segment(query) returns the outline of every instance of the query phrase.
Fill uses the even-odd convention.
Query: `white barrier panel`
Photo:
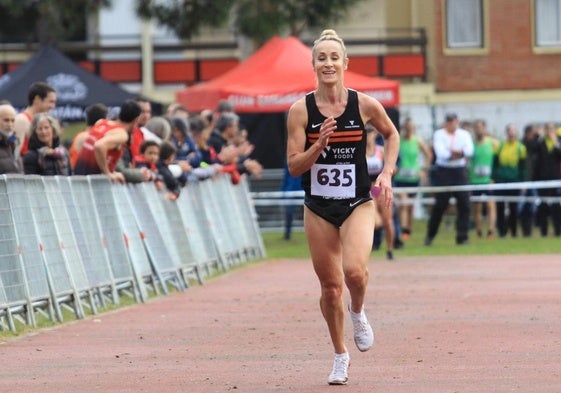
[[[93,292],[89,282],[75,236],[75,235],[63,194],[57,178],[52,176],[47,177],[42,177],[46,195],[52,212],[54,221],[62,250],[70,277],[69,278],[76,297],[87,301],[81,306],[87,306],[94,315],[97,311],[97,307]]]
[[[21,312],[32,308],[30,295],[28,290],[19,243],[16,232],[12,207],[8,196],[6,175],[1,175],[0,180],[0,258],[2,263],[0,265],[0,284],[2,287],[0,294],[0,307],[2,310],[2,317],[6,322],[8,328],[15,331],[15,327],[12,315],[12,310]],[[34,325],[35,318],[30,314],[27,323]],[[46,280],[42,281],[46,284]]]
[[[132,272],[132,269],[123,234],[119,221],[111,189],[112,185],[108,178],[104,176],[88,176],[88,181],[91,191],[100,227],[102,241],[107,250],[109,264],[111,268],[112,276],[113,281],[118,289],[118,293],[125,293],[138,301],[139,299],[138,286]]]
[[[140,297],[143,302],[148,299],[148,285],[156,295],[159,293],[158,284],[150,263],[149,258],[146,252],[134,214],[133,207],[125,185],[118,184],[112,186],[111,189],[116,208],[116,212],[118,217],[124,240],[131,264],[132,271],[136,279],[139,290]]]
[[[66,178],[71,187],[71,192],[73,199],[73,208],[84,236],[82,245],[79,242],[81,254],[91,287],[96,288],[100,304],[103,308],[107,306],[106,301],[108,300],[115,304],[119,303],[117,288],[112,273],[107,248],[103,238],[96,207],[95,208],[94,199],[87,176],[75,176]]]
[[[237,257],[239,262],[244,263],[249,259],[251,250],[248,238],[248,234],[245,226],[240,216],[240,211],[236,203],[236,199],[233,190],[234,186],[228,178],[224,177],[220,177],[215,180],[213,186],[216,197],[216,202],[220,205],[219,213],[223,218],[224,228],[228,235],[231,250]],[[239,183],[235,186],[238,187]]]
[[[198,183],[199,198],[201,198],[203,208],[209,222],[209,226],[219,253],[225,262],[227,267],[239,264],[241,261],[241,257],[236,245],[234,237],[237,229],[232,230],[232,222],[231,224],[228,210],[231,203],[226,196],[221,196],[217,186],[218,179],[210,179]]]
[[[2,275],[0,273],[0,330],[11,330],[12,332],[16,332],[16,329],[12,314],[12,308],[8,302],[6,294],[4,290],[4,285],[2,279],[1,280]]]
[[[13,221],[17,239],[17,245],[21,258],[21,265],[24,273],[25,293],[27,297],[27,305],[26,322],[35,327],[36,322],[35,311],[42,312],[52,320],[56,319],[58,314],[55,310],[55,302],[53,301],[42,248],[34,221],[30,202],[23,176],[13,176],[6,181],[10,208],[13,215]]]
[[[136,186],[142,188],[143,195],[147,198],[148,204],[158,227],[163,237],[166,241],[167,248],[169,252],[173,262],[182,274],[187,287],[188,285],[189,277],[192,276],[200,282],[202,282],[197,264],[194,258],[185,234],[183,230],[183,223],[176,209],[174,210],[175,201],[164,200],[164,193],[159,193],[153,184],[143,183]]]
[[[190,184],[184,188],[176,202],[191,249],[195,258],[205,270],[206,274],[210,274],[214,271],[224,267],[214,242],[204,210],[198,197],[198,185],[194,184]]]
[[[180,290],[186,289],[190,274],[201,284],[204,274],[218,268],[227,269],[229,265],[265,255],[246,181],[243,177],[241,185],[233,186],[227,177],[201,183],[189,183],[177,201],[164,200],[151,183],[127,186],[112,184],[103,176],[42,177],[33,175],[0,175],[0,330],[16,330],[15,321],[35,326],[39,315],[58,321],[63,319],[63,309],[71,309],[77,318],[85,317],[84,306],[93,314],[109,300],[118,305],[120,294],[128,294],[136,300],[147,301],[149,284],[155,294],[168,293],[168,284]]]
[[[169,292],[167,286],[169,284],[180,290],[184,290],[186,286],[177,261],[174,261],[167,244],[168,242],[161,232],[161,228],[157,225],[157,221],[152,212],[146,195],[144,195],[142,188],[135,185],[128,185],[127,190],[134,208],[135,218],[150,260],[153,269],[159,281],[161,289],[166,294]]]
[[[161,215],[162,221],[161,225],[164,225],[172,229],[169,234],[177,251],[180,264],[186,282],[192,277],[197,280],[199,284],[203,284],[203,278],[204,260],[197,259],[186,229],[178,204],[182,203],[178,200],[165,199],[162,193],[147,193],[148,196],[153,195],[151,206],[155,208],[154,212],[156,217]],[[151,185],[144,185],[145,189]]]
[[[261,238],[259,226],[257,218],[257,214],[249,196],[249,187],[246,175],[242,176],[239,184],[234,185],[225,178],[221,181],[225,183],[231,197],[232,205],[232,209],[235,213],[235,218],[238,224],[243,231],[244,239],[244,245],[245,251],[249,253],[249,258],[266,258],[265,248]]]
[[[42,178],[38,176],[24,176],[25,189],[29,198],[34,224],[37,231],[39,243],[49,286],[57,319],[62,321],[63,317],[60,305],[66,305],[72,309],[77,318],[84,318],[84,313],[80,297],[70,272],[65,248],[58,229],[57,224],[65,219],[65,215],[54,215]],[[82,279],[79,275],[76,279]]]
[[[223,240],[216,228],[216,221],[214,221],[214,217],[209,213],[208,206],[210,203],[209,196],[203,195],[202,184],[205,182],[193,182],[188,185],[188,190],[190,194],[190,199],[200,224],[206,228],[208,232],[207,241],[211,242],[207,246],[215,249],[219,260],[220,268],[224,271],[229,268],[228,257],[226,254]]]

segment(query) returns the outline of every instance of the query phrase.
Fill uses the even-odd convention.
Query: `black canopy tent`
[[[30,85],[35,82],[42,81],[49,83],[57,92],[57,106],[52,114],[62,121],[74,122],[84,120],[84,109],[89,105],[96,103],[102,103],[108,106],[110,111],[120,106],[124,101],[137,96],[108,81],[86,70],[52,46],[45,46],[32,57],[13,71],[0,77],[0,99],[8,100],[16,109],[21,110],[28,106],[27,96]]]

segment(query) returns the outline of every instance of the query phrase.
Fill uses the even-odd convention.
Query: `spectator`
[[[200,117],[204,123],[205,125],[205,129],[209,129],[209,132],[213,130],[215,126],[215,120],[213,111],[210,109],[205,109],[200,112]]]
[[[124,152],[124,161],[129,163],[132,158],[140,153],[140,146],[145,139],[154,139],[154,136],[145,126],[152,116],[152,110],[150,101],[142,97],[136,97],[135,100],[141,108],[142,112],[138,119],[137,124],[131,135],[131,139],[129,145],[130,152]],[[125,156],[130,153],[129,157]]]
[[[458,127],[458,116],[454,113],[446,114],[444,127],[434,131],[433,144],[435,156],[434,186],[449,186],[466,185],[469,181],[467,167],[467,161],[473,154],[474,148],[472,138],[469,132]],[[469,218],[470,214],[469,193],[465,191],[446,191],[435,193],[435,203],[432,209],[428,223],[425,245],[430,246],[436,235],[444,213],[448,206],[450,197],[454,196],[456,200],[456,244],[460,245],[468,243]]]
[[[537,146],[536,159],[532,179],[537,181],[552,180],[561,180],[561,175],[560,171],[561,165],[561,149],[560,138],[557,134],[555,125],[552,122],[545,125],[544,135],[540,140]],[[541,236],[547,236],[548,232],[548,216],[551,220],[555,236],[561,236],[561,205],[559,201],[561,197],[561,187],[554,188],[541,188],[537,190],[541,200],[537,208],[537,220]],[[548,201],[547,198],[558,198],[554,201]]]
[[[192,137],[191,138],[189,127],[189,122],[181,117],[175,117],[170,120],[171,126],[171,131],[170,142],[176,147],[176,160],[181,161],[188,161],[192,166],[191,160],[196,160],[196,147]]]
[[[175,109],[176,108],[180,106],[180,104],[176,102],[173,102],[169,104],[166,109],[166,117],[167,119],[171,119],[173,116],[173,112]]]
[[[72,169],[75,167],[79,152],[86,138],[88,133],[91,128],[98,120],[106,118],[108,113],[108,109],[106,105],[101,103],[97,103],[89,106],[85,109],[86,128],[82,131],[76,134],[72,141],[69,151],[70,157],[70,161]]]
[[[184,172],[183,181],[195,181],[205,179],[213,176],[220,172],[223,168],[215,152],[206,145],[205,124],[199,116],[194,116],[186,120],[180,117],[176,117],[172,118],[172,135],[171,140],[176,148],[176,162]]]
[[[191,134],[196,145],[197,162],[199,162],[199,166],[193,169],[193,174],[196,179],[201,179],[214,176],[219,173],[228,173],[233,184],[238,184],[240,180],[240,175],[235,161],[237,152],[233,146],[227,147],[222,150],[219,156],[211,145],[210,147],[207,142],[210,135],[210,129],[206,127],[205,123],[200,116],[189,117]]]
[[[527,153],[526,168],[525,170],[526,176],[525,180],[533,180],[535,162],[537,158],[538,145],[540,141],[541,130],[539,126],[532,124],[525,126],[522,142],[526,149]],[[524,201],[520,204],[519,209],[520,222],[523,236],[527,237],[531,236],[533,226],[536,219],[536,205],[533,199]],[[533,188],[523,190],[523,195],[526,197],[532,198],[537,196],[537,190]]]
[[[415,134],[416,128],[415,124],[411,118],[407,118],[402,127],[400,139],[400,147],[398,171],[394,178],[396,190],[398,193],[399,204],[398,209],[402,235],[404,240],[409,239],[411,233],[414,214],[413,210],[414,206],[413,202],[407,200],[415,199],[416,193],[399,193],[399,187],[416,187],[420,185],[422,173],[422,168],[429,168],[432,161],[432,150],[419,138]],[[420,153],[424,154],[424,166],[421,168],[420,159]]]
[[[208,142],[210,146],[214,148],[217,153],[219,153],[225,145],[234,144],[239,130],[239,116],[234,113],[226,112],[219,116],[216,121],[216,126],[211,135]]]
[[[248,173],[258,178],[263,170],[262,165],[257,161],[248,157],[248,153],[250,153],[254,148],[247,142],[237,147],[239,128],[239,117],[235,113],[225,112],[217,119],[215,128],[209,137],[208,144],[214,148],[222,162],[226,164],[233,163],[237,163],[237,169],[240,174]],[[232,147],[236,147],[234,151],[235,158],[231,160],[226,158],[222,150],[226,147]],[[229,156],[230,151],[226,152]]]
[[[159,158],[160,150],[160,145],[158,142],[151,140],[145,140],[140,147],[140,154],[133,158],[133,167],[138,168],[145,167],[149,169],[153,172],[156,172],[157,170],[156,164]]]
[[[175,162],[175,156],[176,148],[170,141],[163,141],[160,146],[159,158],[156,164],[159,176],[163,181],[167,190],[166,199],[176,200],[179,196],[183,185],[178,176],[183,175],[181,170],[177,173],[175,175],[169,167]]]
[[[214,148],[207,143],[210,136],[211,131],[201,116],[192,116],[189,120],[191,135],[195,144],[196,157],[196,161],[199,162],[199,165],[204,164],[209,165],[221,162]]]
[[[190,117],[188,110],[182,105],[179,103],[175,102],[168,105],[166,112],[166,117],[169,121],[170,120],[174,117],[180,117],[186,120]]]
[[[0,174],[15,173],[23,173],[23,167],[21,157],[16,157],[15,152],[17,143],[17,139],[14,127],[16,112],[12,105],[5,103],[0,105]]]
[[[154,135],[145,127],[151,116],[151,105],[149,101],[138,96],[135,100],[141,108],[141,114],[138,119],[137,125],[133,131],[129,140],[126,144],[122,146],[122,154],[116,166],[116,171],[122,173],[127,183],[138,183],[153,180],[152,172],[145,167],[135,168],[133,162],[133,157],[140,155],[140,147],[145,140],[156,140],[160,139]]]
[[[34,116],[39,113],[48,112],[56,107],[56,92],[54,88],[45,82],[35,82],[30,87],[28,91],[28,106],[20,113],[16,115],[15,124],[15,130],[17,138],[20,142],[16,147],[15,156],[17,157],[25,155],[27,151],[27,144],[30,133],[30,127]]]
[[[526,160],[527,156],[526,148],[517,138],[517,130],[515,124],[508,124],[505,129],[506,139],[500,143],[495,158],[493,172],[493,178],[496,183],[505,183],[520,182],[525,179]],[[509,230],[512,237],[517,237],[518,209],[518,201],[507,201],[498,199],[497,204],[497,229],[500,237],[504,237]],[[497,190],[496,195],[509,198],[521,195],[522,189],[507,189],[505,190]],[[508,218],[506,209],[508,205]]]
[[[101,173],[105,174],[113,181],[125,183],[125,176],[121,173],[115,171],[117,164],[123,153],[123,148],[127,143],[139,117],[141,114],[142,110],[139,104],[132,100],[127,100],[121,106],[117,121],[113,121],[106,119],[100,120],[93,126],[88,135],[79,154],[76,165],[75,174],[80,175],[98,174]]]
[[[24,174],[35,174],[45,176],[49,176],[58,175],[67,176],[71,175],[71,170],[69,154],[68,150],[62,145],[60,136],[61,130],[59,123],[56,119],[47,113],[36,114],[31,124],[31,133],[29,138],[27,154],[23,157],[24,169]]]
[[[225,99],[221,99],[217,104],[216,111],[217,118],[224,114],[229,113],[235,113],[235,109],[232,103],[229,101]]]
[[[492,172],[495,152],[497,151],[497,141],[488,135],[485,120],[479,119],[474,122],[474,154],[470,161],[470,183],[477,185],[487,185],[492,183]],[[483,233],[483,208],[486,207],[487,219],[487,230],[486,237],[491,240],[494,236],[496,221],[496,205],[494,199],[489,199],[484,203],[479,201],[473,202],[474,212],[474,221],[477,237],[482,239]],[[491,190],[473,190],[472,196],[482,197],[494,194]]]
[[[185,107],[181,105],[177,105],[172,110],[169,118],[178,117],[179,117],[185,120],[188,120],[190,116],[189,113]]]
[[[465,130],[471,133],[474,129],[474,124],[472,121],[466,120],[462,120],[459,125],[460,128]]]
[[[144,136],[146,140],[150,139],[160,143],[164,140],[168,140],[171,135],[171,129],[170,122],[166,118],[159,116],[155,116],[150,119],[147,123],[145,127],[153,135],[153,139],[148,137],[149,133]]]
[[[140,147],[140,154],[134,157],[131,163],[131,167],[145,171],[150,171],[146,181],[154,181],[157,189],[161,190],[163,186],[160,176],[158,174],[157,163],[159,158],[160,148],[160,143],[153,140],[145,140]]]

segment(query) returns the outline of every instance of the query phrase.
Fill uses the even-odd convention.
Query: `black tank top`
[[[345,110],[342,115],[336,118],[337,128],[334,134],[330,137],[328,146],[322,152],[311,169],[303,174],[302,183],[307,197],[315,199],[342,199],[365,198],[369,196],[371,182],[368,174],[366,162],[366,131],[359,111],[358,96],[356,90],[348,89],[348,100]],[[306,94],[306,105],[308,116],[308,122],[306,128],[306,150],[318,140],[320,126],[326,118],[319,110],[316,104],[314,92]]]

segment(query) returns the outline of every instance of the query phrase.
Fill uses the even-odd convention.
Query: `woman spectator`
[[[399,191],[399,187],[416,187],[420,185],[422,179],[425,175],[424,169],[428,169],[433,159],[433,155],[431,149],[425,144],[423,140],[416,135],[416,126],[411,118],[407,118],[404,123],[401,130],[398,173],[395,176],[395,183],[396,191]],[[408,193],[398,192],[398,197],[400,201],[398,208],[399,214],[399,221],[401,225],[403,235],[403,239],[409,239],[412,231],[414,212],[414,204],[411,200],[416,197],[416,193]],[[420,158],[420,154],[424,155],[424,165],[421,167]]]
[[[71,175],[71,170],[69,152],[63,145],[60,138],[61,130],[59,123],[56,119],[47,113],[39,113],[34,118],[31,124],[31,132],[28,147],[28,151],[24,157],[24,174],[36,174],[45,176],[62,175],[67,176]]]

